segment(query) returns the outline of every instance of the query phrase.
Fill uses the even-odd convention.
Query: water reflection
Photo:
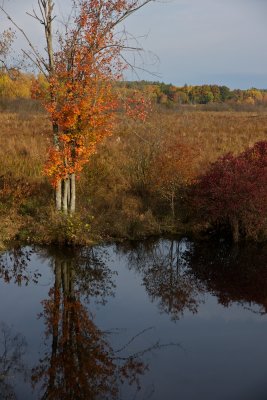
[[[77,264],[77,258],[69,255],[63,258],[56,256],[54,260],[54,286],[50,289],[49,298],[43,301],[43,317],[45,322],[47,349],[40,363],[33,370],[32,379],[34,386],[40,381],[42,389],[41,399],[91,399],[118,398],[119,382],[127,380],[131,383],[138,383],[138,378],[147,368],[137,355],[126,357],[119,356],[109,343],[106,334],[97,327],[89,310],[81,301],[81,295],[92,296],[99,296],[103,299],[114,285],[110,280],[112,273],[99,259],[96,263],[96,257],[88,258],[83,254],[78,256],[85,260],[85,264]]]
[[[194,251],[187,253],[187,260],[190,265],[191,273],[194,277],[201,281],[204,286],[206,291],[210,292],[217,296],[218,302],[226,307],[228,307],[235,302],[258,313],[263,314],[267,312],[267,245],[258,245],[252,244],[244,246],[232,246],[226,243],[212,244],[205,245],[203,244],[195,244]],[[252,307],[258,304],[258,309]]]
[[[118,246],[118,251],[127,254],[128,262],[128,267],[137,271],[142,275],[143,283],[152,301],[158,302],[158,306],[161,312],[169,314],[172,320],[177,320],[181,318],[186,310],[196,314],[199,305],[203,300],[201,295],[203,291],[201,282],[195,278],[193,274],[188,273],[189,264],[185,255],[193,250],[189,241],[185,240],[179,241],[169,240],[161,240],[159,241],[151,241],[139,243],[137,246],[131,248],[123,246]]]
[[[8,252],[0,255],[0,279],[2,279],[7,283],[14,283],[20,286],[23,284],[27,285],[31,282],[37,283],[40,277],[40,273],[37,269],[33,270],[29,267],[31,256],[33,253],[32,249],[28,248],[15,247]]]
[[[133,269],[140,273],[145,287],[152,301],[156,301],[161,312],[169,314],[172,320],[179,320],[186,311],[196,313],[200,304],[204,301],[204,293],[208,292],[217,296],[219,303],[227,307],[234,303],[238,303],[256,312],[263,314],[267,313],[267,246],[250,244],[245,246],[233,246],[227,243],[192,243],[183,238],[181,241],[165,240],[148,241],[132,245],[121,245],[117,246],[118,253],[126,254],[129,269]],[[257,311],[252,305],[256,304],[260,307]]]
[[[74,251],[76,250],[67,248],[60,252],[58,248],[49,247],[51,248],[39,249],[38,254],[43,256],[44,260],[50,259],[50,264],[53,271],[55,285],[59,282],[63,289],[63,291],[70,290],[68,291],[74,290],[82,296],[84,301],[88,302],[92,301],[100,303],[104,305],[109,297],[114,296],[115,292],[114,275],[117,274],[108,267],[110,261],[108,254],[103,248],[86,248]]]
[[[23,361],[23,358],[25,354],[27,345],[25,339],[23,335],[19,333],[13,333],[12,329],[7,325],[3,321],[0,324],[0,400],[16,400],[17,398],[13,386],[11,382],[14,381],[14,377],[20,374],[26,379],[26,367]]]
[[[115,290],[114,277],[116,273],[109,268],[107,253],[101,249],[91,248],[75,251],[66,248],[64,253],[52,247],[48,249],[39,249],[34,251],[28,248],[15,248],[0,257],[0,277],[7,284],[13,283],[18,286],[27,286],[31,283],[38,284],[41,275],[40,268],[34,271],[32,255],[37,253],[39,258],[48,261],[52,270],[53,282],[48,294],[48,298],[42,301],[43,311],[38,317],[43,319],[45,328],[45,350],[38,364],[33,367],[31,377],[32,385],[35,392],[34,398],[54,400],[63,399],[118,399],[122,384],[134,385],[137,391],[140,387],[139,379],[149,367],[142,360],[142,356],[146,353],[160,347],[158,343],[133,354],[127,354],[128,346],[132,342],[145,331],[139,333],[127,343],[122,345],[119,349],[114,349],[110,343],[109,338],[110,332],[104,332],[95,325],[94,319],[89,307],[92,301],[105,305],[107,299],[113,296]],[[12,338],[14,346],[17,341],[16,349],[9,361],[5,358],[6,350],[0,360],[0,399],[15,399],[15,393],[7,380],[7,369],[19,372],[19,362],[24,346],[19,335]],[[10,337],[9,331],[5,327],[5,338]]]
[[[28,248],[14,250],[0,257],[0,279],[9,284],[11,296],[15,293],[25,306],[26,323],[35,318],[39,308],[29,308],[29,302],[25,301],[26,293],[35,296],[41,289],[42,309],[38,320],[31,322],[28,334],[32,339],[36,332],[42,331],[40,361],[36,360],[36,355],[27,358],[34,392],[26,397],[18,396],[21,400],[35,398],[52,400],[97,399],[116,399],[148,398],[150,391],[144,389],[136,397],[132,395],[142,381],[144,388],[156,387],[153,397],[161,400],[165,392],[171,393],[167,399],[181,398],[188,399],[198,398],[197,391],[190,397],[187,384],[202,390],[204,386],[214,394],[204,398],[216,398],[215,392],[239,390],[234,381],[229,390],[221,376],[236,380],[239,366],[237,359],[240,355],[240,369],[247,368],[247,380],[241,376],[239,381],[240,389],[254,372],[248,361],[244,362],[244,354],[251,348],[248,359],[254,355],[254,362],[258,359],[265,342],[263,325],[250,327],[250,311],[259,312],[252,319],[257,322],[265,319],[260,316],[267,312],[267,246],[232,247],[226,244],[193,244],[186,240],[161,240],[140,243],[134,246],[121,246],[105,248],[93,248],[74,251],[64,249],[64,253],[52,248],[33,251]],[[12,349],[18,345],[17,356],[3,358],[4,351],[0,350],[0,399],[15,399],[16,387],[12,388],[10,378],[23,371],[22,367],[25,348],[20,336],[10,332],[9,337],[19,339],[12,342]],[[162,347],[162,340],[168,343],[178,341],[188,352],[179,352],[168,351],[156,354],[156,362],[149,353],[149,359],[155,374],[151,379],[143,376],[148,367],[146,353]],[[97,322],[106,319],[103,324],[109,330],[111,318],[115,326],[128,328],[130,333],[125,334],[125,345],[97,324],[92,311],[99,313]],[[214,303],[214,295],[227,308],[234,302],[250,310],[249,314],[240,307],[232,313]],[[122,255],[119,276],[114,271],[112,264],[118,254]],[[239,321],[233,319],[240,309],[246,323],[236,330]],[[156,303],[162,313],[166,314],[171,318],[162,318],[148,299],[147,292],[152,302]],[[228,311],[235,323],[232,331],[230,322],[225,325],[224,316]],[[151,331],[146,330],[147,324],[158,327],[160,339]],[[51,283],[49,287],[42,285],[41,271]],[[214,383],[207,382],[212,366],[215,378]],[[253,346],[259,343],[258,352],[247,345],[255,339]],[[266,357],[264,353],[260,370],[264,371]],[[235,353],[232,362],[233,369],[229,369],[229,358]],[[211,304],[213,308],[211,313],[202,310]],[[202,316],[206,313],[213,316],[207,320]],[[235,400],[244,397],[224,396]],[[227,327],[227,334],[225,338],[221,334]],[[139,288],[141,281],[145,290]],[[134,390],[127,388],[132,383]],[[16,310],[14,319],[20,314]],[[169,320],[180,321],[174,324]],[[165,377],[161,370],[167,371]],[[241,348],[242,338],[245,345]],[[24,322],[21,317],[22,330]],[[36,347],[40,348],[38,339]],[[125,390],[121,389],[123,381]],[[45,262],[41,266],[40,259]],[[4,288],[3,293],[9,294]]]

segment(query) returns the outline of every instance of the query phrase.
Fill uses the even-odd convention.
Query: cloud
[[[218,75],[225,85],[235,86],[242,81],[242,85],[254,86],[253,82],[258,85],[266,87],[267,55],[266,47],[267,27],[266,21],[267,9],[267,0],[172,0],[161,2],[152,2],[131,17],[125,24],[127,30],[137,37],[144,36],[140,41],[145,49],[158,55],[160,62],[157,67],[151,67],[153,71],[157,69],[160,73],[163,81],[177,83],[182,81],[192,83],[192,81],[202,83],[204,78],[208,82]],[[26,28],[29,35],[38,46],[44,46],[43,37],[40,26],[33,21],[25,14],[25,10],[31,10],[37,2],[36,0],[5,0],[6,6],[19,23]],[[57,7],[57,15],[62,19],[62,15],[67,15],[70,10],[70,0],[55,0]],[[23,46],[22,38],[19,38],[19,45]],[[149,75],[141,75],[141,77],[149,78]],[[1,22],[3,26],[3,16]],[[232,81],[236,79],[236,84]]]
[[[224,84],[235,86],[232,77],[236,76],[236,84],[241,81],[238,76],[242,76],[242,85],[251,86],[251,77],[255,75],[255,83],[265,86],[265,73],[267,69],[267,57],[266,44],[267,28],[266,19],[267,3],[262,0],[189,0],[185,1],[168,2],[153,5],[138,16],[134,16],[128,27],[137,33],[137,28],[148,26],[150,30],[149,37],[144,44],[158,54],[161,60],[160,67],[164,81],[176,83],[181,81],[191,83],[202,83],[205,75],[205,82],[209,82],[208,77],[221,76]]]

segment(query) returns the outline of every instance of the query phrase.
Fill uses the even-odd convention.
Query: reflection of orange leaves
[[[42,359],[39,366],[33,370],[32,380],[35,385],[39,381],[43,380],[43,389],[54,376],[53,386],[48,386],[49,398],[54,399],[62,398],[67,399],[74,398],[95,398],[96,396],[109,395],[113,398],[117,398],[117,389],[115,377],[116,367],[112,357],[112,349],[105,339],[103,334],[94,324],[87,309],[76,298],[77,294],[73,293],[70,295],[64,294],[59,290],[52,289],[49,294],[51,298],[43,301],[44,313],[46,328],[46,335],[49,336],[57,332],[57,345],[54,349],[52,358],[48,355]]]
[[[94,323],[88,310],[79,299],[79,293],[74,290],[69,291],[58,287],[50,290],[48,299],[42,302],[44,310],[42,315],[45,320],[47,338],[51,336],[56,337],[56,343],[53,342],[52,353],[48,352],[40,361],[39,365],[33,369],[32,378],[33,386],[40,382],[50,400],[79,398],[84,399],[106,398],[118,399],[118,380],[139,384],[138,378],[146,369],[143,362],[134,357],[119,358],[107,340],[105,335]]]
[[[141,375],[143,375],[148,369],[148,365],[143,363],[144,362],[137,358],[131,357],[129,357],[127,361],[120,369],[120,378],[122,382],[127,381],[130,385],[135,384],[136,384],[138,389],[140,389],[140,382],[139,380]]]

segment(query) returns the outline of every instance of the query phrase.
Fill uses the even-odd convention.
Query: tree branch
[[[33,53],[36,60],[34,65],[38,65],[38,69],[40,64],[41,65],[43,66],[42,69],[47,71],[48,73],[49,69],[48,64],[46,63],[44,59],[39,53],[34,46],[28,36],[25,32],[14,20],[1,5],[0,8],[0,9],[6,16],[17,30],[22,34],[29,46]],[[23,53],[27,56],[28,56],[28,53],[26,52]],[[30,58],[32,62],[32,58],[28,57]]]

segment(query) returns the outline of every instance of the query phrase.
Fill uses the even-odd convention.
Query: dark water
[[[230,247],[226,244],[214,245],[193,244],[186,240],[176,241],[161,240],[154,242],[143,242],[134,246],[117,246],[97,247],[74,252],[69,250],[59,252],[52,248],[34,250],[30,248],[16,249],[2,255],[0,262],[0,399],[99,400],[107,399],[204,400],[267,400],[267,246]]]

